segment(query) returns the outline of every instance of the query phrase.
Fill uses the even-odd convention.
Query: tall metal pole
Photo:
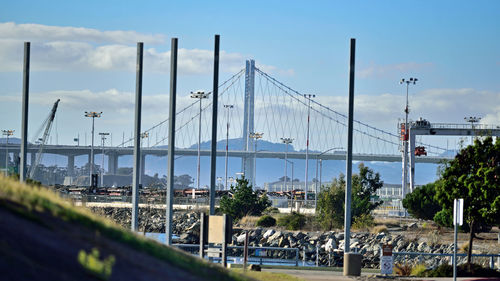
[[[93,152],[94,144],[94,130],[95,120],[95,116],[92,116],[92,128],[91,133],[92,137],[91,142],[91,158],[89,170],[90,172],[89,178],[90,182],[90,186],[92,186],[92,179],[94,164],[94,150]]]
[[[215,35],[214,50],[214,62],[213,85],[213,92],[212,115],[212,129],[211,152],[211,166],[210,189],[210,202],[209,200],[210,215],[215,215],[215,196],[216,174],[216,156],[217,134],[217,125],[218,103],[218,91],[219,69],[219,55],[220,35]]]
[[[284,174],[284,188],[286,191],[287,173],[287,164],[288,160],[287,159],[288,149],[288,145],[293,142],[293,139],[291,138],[281,138],[282,142],[285,143],[285,157]],[[283,191],[283,190],[284,189],[280,190]]]
[[[257,143],[258,139],[262,138],[263,133],[259,133],[253,132],[255,133],[250,133],[249,137],[252,139],[254,139],[254,163],[252,178],[253,176],[252,183],[254,190],[256,187],[256,169],[257,151]]]
[[[350,253],[350,238],[351,216],[351,205],[352,171],[352,157],[353,129],[354,98],[355,58],[355,48],[356,42],[354,38],[351,38],[350,43],[350,57],[349,80],[349,91],[348,114],[348,136],[347,147],[346,170],[346,181],[345,204],[345,215],[344,228],[345,232],[344,237],[344,253]]]
[[[306,145],[306,149],[305,176],[305,192],[304,205],[307,205],[308,185],[307,187],[308,181],[308,164],[309,144],[309,140],[310,120],[310,106],[311,98],[315,98],[315,95],[309,94],[305,94],[304,97],[308,99],[308,105],[307,124],[307,130]]]
[[[138,230],[138,219],[139,213],[138,209],[139,195],[139,183],[141,154],[140,148],[141,144],[141,125],[142,103],[142,84],[143,62],[143,43],[138,41],[137,46],[136,78],[135,114],[134,133],[134,143],[133,166],[132,199],[132,214],[131,227],[132,231],[137,232]]]
[[[6,149],[5,166],[5,175],[7,178],[8,174],[8,169],[9,157],[8,146],[9,136],[13,135],[14,130],[2,130],[3,135],[6,136]]]
[[[411,84],[415,84],[419,80],[416,78],[412,78],[412,77],[407,80],[401,78],[400,84],[406,83],[406,97],[405,118],[405,126],[403,138],[403,155],[402,159],[403,165],[402,195],[404,199],[407,192],[408,182],[408,148],[409,126],[408,122],[409,108],[409,98],[408,100],[409,86]]]
[[[320,159],[319,162],[320,166],[319,177],[319,183],[321,189],[322,183],[322,159]]]
[[[228,149],[229,131],[230,124],[229,121],[229,112],[233,107],[233,105],[224,105],[224,106],[227,110],[227,118],[226,137],[226,145],[225,164],[225,190],[228,190]]]
[[[28,116],[29,94],[29,83],[30,61],[30,42],[24,42],[24,60],[23,75],[22,110],[21,138],[21,141],[20,170],[19,168],[20,181],[25,183],[27,174],[26,166],[27,158],[27,148],[28,126]]]
[[[106,137],[107,135],[108,137],[109,133],[105,133],[101,132],[98,134],[101,136],[102,154],[102,159],[101,173],[101,187],[104,187],[103,183],[104,167],[104,148]]]
[[[166,245],[172,245],[173,221],[173,208],[174,186],[174,177],[175,143],[175,128],[176,106],[176,96],[177,74],[177,64],[178,42],[178,38],[172,38],[171,43],[171,55],[170,78],[170,93],[169,116],[169,127],[168,150],[168,173],[166,206]]]
[[[195,92],[191,92],[191,98],[195,98],[199,99],[199,119],[198,134],[197,155],[197,189],[200,189],[200,185],[201,161],[201,132],[202,112],[202,99],[207,98],[209,93],[205,94],[206,93],[202,91],[199,91]]]

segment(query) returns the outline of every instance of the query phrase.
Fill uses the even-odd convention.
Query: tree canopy
[[[433,220],[436,213],[437,213],[442,209],[440,204],[435,198],[436,190],[436,186],[439,182],[433,182],[414,189],[412,193],[407,194],[403,201],[403,206],[414,218],[429,220]]]
[[[323,228],[329,230],[333,228],[337,228],[342,227],[344,221],[345,197],[345,188],[346,184],[345,177],[342,173],[338,179],[334,178],[331,185],[327,186],[322,186],[318,196],[317,207],[317,217],[318,221]],[[361,163],[358,167],[360,173],[352,175],[352,202],[351,200],[352,221],[364,214],[369,216],[369,213],[383,202],[373,202],[370,200],[377,190],[383,186],[383,181],[380,180],[380,175]]]
[[[500,221],[500,140],[498,137],[494,143],[492,137],[487,137],[482,140],[477,138],[473,145],[468,146],[460,151],[453,160],[446,164],[441,176],[441,184],[436,185],[436,198],[442,207],[442,210],[436,214],[436,217],[448,215],[453,213],[453,199],[464,198],[464,219],[468,224],[470,228],[468,262],[470,263],[474,233],[482,226],[488,226],[499,225]]]
[[[231,186],[230,190],[233,195],[232,197],[225,195],[220,199],[220,210],[224,213],[229,215],[236,221],[242,218],[243,216],[248,215],[260,216],[265,209],[272,205],[266,194],[259,196],[257,192],[253,191],[252,187],[244,177],[236,180],[236,186]]]

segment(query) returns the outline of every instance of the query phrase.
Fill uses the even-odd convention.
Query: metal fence
[[[409,257],[416,258],[418,263],[422,263],[432,258],[441,257],[448,257],[448,259],[441,259],[441,263],[451,263],[452,258],[453,254],[451,253],[431,253],[409,252],[393,252],[394,260],[397,261],[403,261],[405,257]],[[499,268],[500,262],[500,254],[472,254],[472,262],[484,265],[489,264],[489,268],[495,269],[495,258],[497,258],[497,268]],[[457,253],[457,265],[466,260],[467,254]]]
[[[288,265],[299,266],[299,249],[297,248],[264,247],[256,247],[248,246],[248,263],[254,264],[267,265],[273,264],[274,265]],[[228,246],[228,262],[237,264],[243,262],[244,246]],[[179,248],[194,255],[199,255],[199,250],[200,246],[197,244],[175,244],[173,245]],[[205,258],[216,262],[220,262],[220,257],[211,257],[205,254]],[[221,246],[209,246],[209,248],[221,248]]]

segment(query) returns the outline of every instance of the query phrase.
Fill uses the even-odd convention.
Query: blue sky
[[[214,34],[221,34],[221,49],[227,54],[221,65],[221,81],[244,66],[244,59],[253,58],[260,67],[291,87],[305,93],[317,93],[319,101],[344,111],[347,92],[349,38],[357,38],[356,91],[357,119],[394,132],[398,117],[402,117],[402,87],[397,83],[401,77],[419,77],[420,83],[412,88],[411,101],[413,118],[423,116],[435,122],[461,123],[464,116],[481,116],[484,123],[500,125],[500,16],[500,1],[207,1],[4,1],[0,14],[0,111],[9,114],[10,118],[1,120],[0,127],[20,130],[19,98],[21,89],[22,41],[32,41],[31,114],[35,120],[31,125],[33,130],[48,112],[57,95],[63,96],[58,124],[59,143],[70,143],[76,131],[83,133],[88,127],[80,112],[103,106],[106,118],[99,126],[116,134],[132,131],[132,105],[125,100],[134,91],[135,75],[133,71],[135,42],[144,38],[145,48],[151,51],[151,59],[145,58],[144,95],[151,97],[144,110],[157,113],[157,100],[165,100],[168,93],[168,62],[165,68],[157,61],[167,62],[171,37],[179,37],[179,47],[185,49],[185,58],[195,56],[195,60],[181,63],[178,93],[185,95],[194,89],[211,89],[211,56]],[[144,116],[144,128],[167,114],[166,110],[159,116]],[[106,98],[110,92],[114,94],[112,101]],[[73,103],[67,101],[71,96]]]

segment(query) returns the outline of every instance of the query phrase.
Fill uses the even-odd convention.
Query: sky
[[[104,111],[102,117],[96,121],[96,131],[107,131],[119,136],[124,132],[130,133],[133,128],[136,50],[136,41],[145,42],[143,95],[143,128],[150,127],[168,116],[170,41],[173,36],[179,39],[179,72],[177,93],[180,105],[189,103],[189,91],[201,89],[211,91],[212,79],[214,34],[221,35],[221,82],[244,67],[246,59],[255,59],[258,67],[292,88],[302,93],[315,93],[319,102],[342,112],[347,112],[349,38],[356,38],[356,60],[355,119],[396,134],[397,118],[403,117],[405,88],[399,84],[401,78],[418,77],[418,83],[410,87],[410,118],[423,117],[436,123],[463,123],[465,115],[481,117],[484,124],[500,125],[500,1],[174,1],[4,1],[0,13],[0,129],[15,129],[14,137],[20,137],[23,46],[24,41],[31,41],[30,106],[29,132],[37,131],[56,99],[61,99],[55,127],[56,139],[52,143],[71,144],[77,135],[82,136],[90,131],[90,121],[83,117],[83,111]]]

